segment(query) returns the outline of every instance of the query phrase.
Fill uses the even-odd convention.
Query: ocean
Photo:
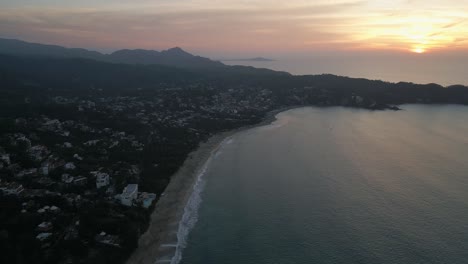
[[[226,140],[212,157],[200,176],[194,197],[188,205],[185,217],[189,228],[180,233],[181,264],[286,264],[290,263],[343,264],[438,263],[467,264],[468,258],[468,107],[451,105],[403,105],[403,111],[372,111],[339,107],[321,108],[309,107],[290,110],[277,115],[278,120],[270,125],[241,132]]]
[[[358,55],[328,56],[306,56],[299,58],[277,58],[273,61],[223,61],[223,63],[230,65],[243,65],[289,72],[296,75],[319,74],[332,74],[357,78],[364,78],[374,80],[382,80],[392,82],[398,82],[403,81],[423,84],[432,83],[437,83],[445,86],[459,84],[468,85],[468,58],[463,57],[445,56],[438,56],[430,54],[413,54],[397,55],[367,56],[356,54]]]

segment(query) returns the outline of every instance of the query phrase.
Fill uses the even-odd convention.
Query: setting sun
[[[415,48],[411,50],[412,52],[420,54],[423,53],[424,53],[427,51],[423,48]]]

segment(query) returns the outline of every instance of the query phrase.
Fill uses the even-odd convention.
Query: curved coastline
[[[203,188],[203,175],[208,167],[212,157],[214,156],[221,146],[235,134],[258,127],[268,125],[277,120],[276,115],[282,112],[292,109],[305,106],[291,106],[268,112],[260,123],[216,134],[211,137],[205,142],[201,143],[197,150],[189,154],[181,168],[172,176],[169,184],[151,214],[150,224],[147,230],[139,239],[139,246],[132,254],[126,263],[129,264],[141,264],[168,263],[175,264],[179,262],[182,256],[182,251],[185,246],[185,242],[190,230],[196,222],[197,212],[200,201],[199,195]]]

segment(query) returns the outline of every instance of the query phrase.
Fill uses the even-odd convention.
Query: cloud
[[[321,31],[329,31],[333,27],[348,22],[344,14],[341,18],[334,17],[337,13],[356,6],[361,2],[347,2],[333,5],[327,4],[308,6],[291,6],[287,8],[280,8],[269,7],[265,9],[246,7],[229,8],[223,7],[215,8],[201,8],[194,10],[187,9],[175,11],[170,11],[157,9],[138,12],[134,10],[62,9],[46,9],[26,8],[0,11],[0,32],[9,32],[16,31],[25,35],[31,35],[37,38],[40,34],[45,38],[52,36],[56,37],[61,34],[71,42],[82,42],[87,39],[94,38],[98,41],[104,43],[103,38],[120,46],[127,45],[134,47],[157,48],[167,48],[167,45],[182,45],[197,49],[206,47],[210,48],[222,46],[230,49],[243,48],[288,48],[300,45],[320,36],[322,43],[324,37],[331,36],[336,37],[332,32],[325,34]],[[74,37],[73,32],[78,33]]]
[[[436,1],[402,0],[357,1],[353,0],[334,1],[322,0],[313,1],[297,0],[284,1],[270,0],[182,0],[160,1],[141,0],[127,1],[95,0],[69,4],[65,2],[55,6],[44,4],[40,6],[12,6],[0,9],[0,35],[21,38],[28,40],[72,46],[78,46],[102,48],[140,48],[163,49],[175,46],[182,46],[190,50],[198,51],[219,50],[232,51],[236,50],[269,51],[350,49],[406,47],[423,42],[430,46],[444,47],[456,39],[468,38],[468,32],[463,26],[468,16],[466,0],[457,1],[448,0],[449,4],[442,4]],[[52,3],[52,0],[42,0],[42,3]]]

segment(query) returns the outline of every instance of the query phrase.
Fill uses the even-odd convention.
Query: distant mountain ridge
[[[253,58],[249,58],[233,59],[223,59],[220,61],[252,61],[261,62],[265,62],[276,61],[273,59],[261,57],[255,57]]]
[[[191,54],[178,47],[162,51],[135,49],[136,50],[125,49],[116,51],[110,54],[102,54],[100,52],[77,48],[66,48],[61,46],[32,43],[14,39],[6,39],[0,38],[0,54],[27,56],[38,56],[64,58],[82,58],[114,63],[135,64],[141,64],[148,65],[155,64],[179,67],[198,68],[217,68],[226,66],[220,62]]]

